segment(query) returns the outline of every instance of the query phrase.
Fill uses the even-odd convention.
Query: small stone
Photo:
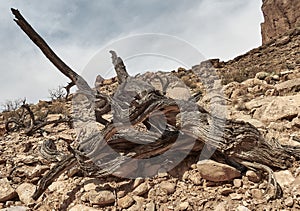
[[[243,184],[241,179],[234,179],[233,182],[234,187],[238,188],[242,187]]]
[[[183,211],[188,209],[189,205],[189,203],[187,202],[183,202],[179,204],[178,209],[178,210]]]
[[[266,77],[270,75],[269,73],[265,72],[258,72],[255,76],[255,78],[262,80],[264,80]]]
[[[259,184],[258,188],[261,189],[267,189],[268,185],[267,183],[262,183],[260,184]]]
[[[284,170],[282,171],[274,172],[274,175],[276,180],[281,187],[288,186],[292,184],[295,180],[295,179],[292,174],[289,170]]]
[[[291,207],[293,206],[294,202],[293,198],[292,197],[288,197],[287,200],[286,198],[284,202],[286,206]]]
[[[96,179],[91,179],[84,182],[84,187],[83,187],[86,192],[90,191],[91,190],[96,190],[96,189],[99,185],[100,183],[101,185],[101,181],[99,179],[95,178]]]
[[[190,175],[191,174],[187,171],[185,172],[184,173],[182,177],[182,181],[183,179],[184,181],[189,179]],[[300,168],[299,169],[300,171]]]
[[[113,192],[105,190],[97,192],[98,191],[93,190],[89,192],[88,196],[90,203],[95,204],[102,206],[111,204],[115,202],[115,196]]]
[[[155,211],[155,204],[153,202],[149,202],[151,203],[146,204],[145,211]]]
[[[88,183],[84,185],[84,190],[87,192],[92,190],[96,190],[97,186],[96,184],[92,183]]]
[[[129,211],[138,211],[143,210],[142,208],[145,200],[144,199],[144,198],[137,196],[133,196],[133,198],[136,202],[136,204],[135,204],[126,210]]]
[[[15,204],[14,203],[14,202],[9,200],[10,201],[6,201],[5,205],[7,206],[5,207],[9,207]]]
[[[144,182],[144,179],[140,177],[138,178],[136,178],[133,184],[133,188],[135,188],[140,185],[140,184]]]
[[[256,199],[262,199],[263,198],[263,194],[261,190],[259,189],[252,189],[251,192],[252,197]]]
[[[191,167],[193,169],[197,169],[197,164],[192,164]]]
[[[250,211],[247,207],[243,206],[238,206],[236,209],[236,211]]]
[[[72,136],[73,135],[67,134],[61,133],[63,134],[59,134],[58,138],[68,142],[69,143],[70,143],[74,140]]]
[[[48,188],[50,191],[51,192],[64,192],[66,187],[66,182],[64,181],[56,181],[52,183]]]
[[[117,198],[121,198],[125,196],[126,195],[126,191],[122,190],[121,190],[117,192]]]
[[[133,190],[133,194],[136,195],[138,195],[139,196],[144,194],[148,192],[149,188],[148,182],[147,184],[146,182],[141,184]]]
[[[248,170],[246,173],[247,178],[248,176],[249,181],[256,183],[259,183],[257,182],[261,181],[261,177],[255,172],[251,170]]]
[[[34,199],[33,201],[32,197],[36,189],[36,186],[30,183],[24,183],[17,187],[16,191],[18,194],[20,201],[24,203],[25,204],[30,204],[34,202]]]
[[[158,172],[157,176],[160,178],[167,177],[168,175],[168,173],[164,171],[160,172]]]
[[[200,185],[202,182],[202,178],[200,173],[199,172],[195,172],[197,173],[192,174],[189,176],[189,180],[194,184],[196,185]]]
[[[129,208],[129,207],[133,205],[134,201],[134,200],[131,196],[127,195],[126,196],[118,200],[118,206],[122,208],[123,209]]]
[[[48,170],[49,170],[49,167],[45,165],[37,165],[33,170],[29,176],[30,178],[39,177]]]
[[[173,183],[167,181],[163,181],[159,186],[160,188],[168,194],[171,194],[175,192],[176,185]]]
[[[95,211],[99,210],[91,207],[90,207],[80,204],[74,206],[70,209],[68,210],[70,211]]]
[[[241,176],[240,172],[236,169],[228,165],[220,163],[210,160],[202,160],[197,163],[197,168],[200,173],[202,178],[211,181],[216,182],[229,181]]]
[[[224,196],[228,196],[230,194],[234,192],[232,189],[233,188],[223,188],[220,192],[220,194]]]
[[[26,211],[31,210],[27,207],[21,206],[12,206],[13,207],[4,208],[6,209],[1,209],[1,211]],[[10,206],[12,205],[8,205]]]
[[[7,178],[2,178],[4,179],[0,179],[0,202],[4,202],[8,200],[12,199],[17,196],[17,195],[15,191],[11,186],[10,183]]]
[[[227,210],[228,207],[227,202],[222,202],[218,204],[214,209],[214,211],[227,211],[228,209]]]
[[[80,169],[76,166],[75,166],[69,170],[68,171],[67,173],[68,177],[72,177],[80,171]]]
[[[277,75],[273,75],[272,78],[273,80],[278,81],[280,80],[280,77]]]
[[[241,200],[243,197],[243,195],[241,194],[233,193],[229,195],[232,200]]]

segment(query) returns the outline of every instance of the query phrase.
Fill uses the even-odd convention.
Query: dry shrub
[[[58,101],[53,101],[51,105],[48,108],[49,115],[50,114],[63,114],[67,115],[68,114],[68,110],[64,102]]]
[[[50,97],[51,100],[63,100],[65,98],[66,94],[65,88],[64,87],[60,85],[61,86],[57,86],[59,87],[55,89],[50,89],[48,90]]]

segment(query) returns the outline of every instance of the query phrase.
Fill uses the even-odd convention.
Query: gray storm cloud
[[[158,33],[177,37],[188,42],[206,58],[219,58],[223,60],[231,59],[261,44],[260,25],[263,19],[260,9],[262,3],[261,0],[201,0],[197,1],[189,0],[168,0],[164,1],[152,0],[145,1],[131,0],[118,1],[92,0],[87,2],[82,0],[66,1],[55,0],[42,2],[35,0],[27,1],[18,0],[2,2],[0,6],[0,37],[1,41],[0,50],[1,81],[0,102],[7,100],[26,97],[29,102],[35,102],[39,99],[48,99],[48,89],[53,89],[68,82],[42,54],[39,50],[14,23],[10,10],[11,7],[19,9],[24,16],[64,61],[76,71],[80,73],[98,51],[116,40],[133,35],[147,33]],[[169,70],[176,68],[174,62],[162,62],[162,69],[166,70],[169,63]],[[130,43],[129,49],[139,48],[144,43]],[[145,66],[149,67],[150,65],[145,56]],[[190,54],[183,49],[182,54]],[[159,64],[155,64],[154,68],[159,68]],[[129,66],[134,67],[132,61]],[[107,54],[107,58],[111,57]]]

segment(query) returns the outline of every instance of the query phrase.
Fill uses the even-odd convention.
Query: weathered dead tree
[[[16,117],[9,118],[5,123],[5,127],[7,132],[19,131],[23,129],[25,134],[28,135],[33,135],[34,133],[47,125],[51,125],[51,124],[55,125],[63,123],[68,123],[71,129],[72,125],[71,117],[68,116],[63,118],[61,117],[55,120],[47,121],[46,119],[37,121],[33,112],[28,104],[24,101],[23,102],[23,103],[21,107],[20,106],[21,113]]]
[[[159,156],[165,156],[171,162],[183,154],[183,159],[190,151],[199,153],[203,148],[218,161],[220,157],[229,164],[237,168],[244,168],[259,169],[268,173],[270,189],[267,193],[271,197],[280,197],[280,189],[273,175],[272,169],[277,168],[284,169],[288,168],[295,158],[300,158],[300,149],[280,145],[277,141],[270,142],[264,139],[256,127],[246,122],[231,120],[214,116],[192,101],[177,100],[166,97],[163,92],[156,90],[151,84],[144,80],[129,76],[122,60],[115,52],[111,51],[113,63],[118,77],[119,87],[113,97],[108,96],[103,93],[96,93],[89,86],[83,78],[65,64],[50,48],[42,38],[38,35],[17,10],[12,9],[16,22],[28,36],[41,50],[48,59],[66,76],[78,87],[78,92],[74,96],[74,123],[80,130],[75,141],[74,147],[69,149],[70,153],[60,161],[40,180],[33,198],[37,199],[60,174],[75,165],[79,166],[86,176],[100,177],[112,174],[122,176],[140,172],[143,176],[144,167],[140,165],[142,160],[151,159],[152,163],[161,164],[164,157],[154,160]],[[113,121],[108,121],[101,117],[109,112],[113,113]],[[101,132],[95,123],[95,119],[106,126]],[[162,126],[161,116],[166,120]],[[165,152],[175,156],[167,156]],[[135,127],[143,128],[138,131]],[[51,151],[46,149],[44,153]]]

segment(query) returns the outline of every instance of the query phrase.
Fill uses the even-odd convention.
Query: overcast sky
[[[114,74],[108,74],[110,66],[110,56],[106,50],[113,48],[125,59],[129,72],[135,73],[147,70],[171,70],[181,66],[189,67],[196,64],[205,58],[219,58],[226,61],[261,45],[260,23],[264,21],[260,8],[262,4],[262,0],[164,0],[92,0],[88,1],[78,0],[57,0],[47,1],[33,0],[27,1],[21,0],[7,1],[1,1],[0,10],[0,65],[1,77],[0,102],[26,97],[29,102],[35,102],[39,99],[47,99],[49,89],[53,89],[61,85],[65,85],[68,81],[43,55],[40,51],[17,26],[13,21],[13,17],[10,11],[11,7],[19,9],[27,20],[63,60],[76,71],[93,78],[98,74],[108,77]],[[158,59],[151,58],[152,54],[163,55]],[[188,56],[194,59],[182,64],[180,60],[188,60]],[[182,55],[173,56],[174,51]],[[91,71],[90,61],[94,61]],[[167,52],[158,52],[163,49],[167,49]],[[92,78],[88,80],[93,85]],[[100,66],[105,62],[106,66]],[[149,49],[153,47],[153,51]]]

